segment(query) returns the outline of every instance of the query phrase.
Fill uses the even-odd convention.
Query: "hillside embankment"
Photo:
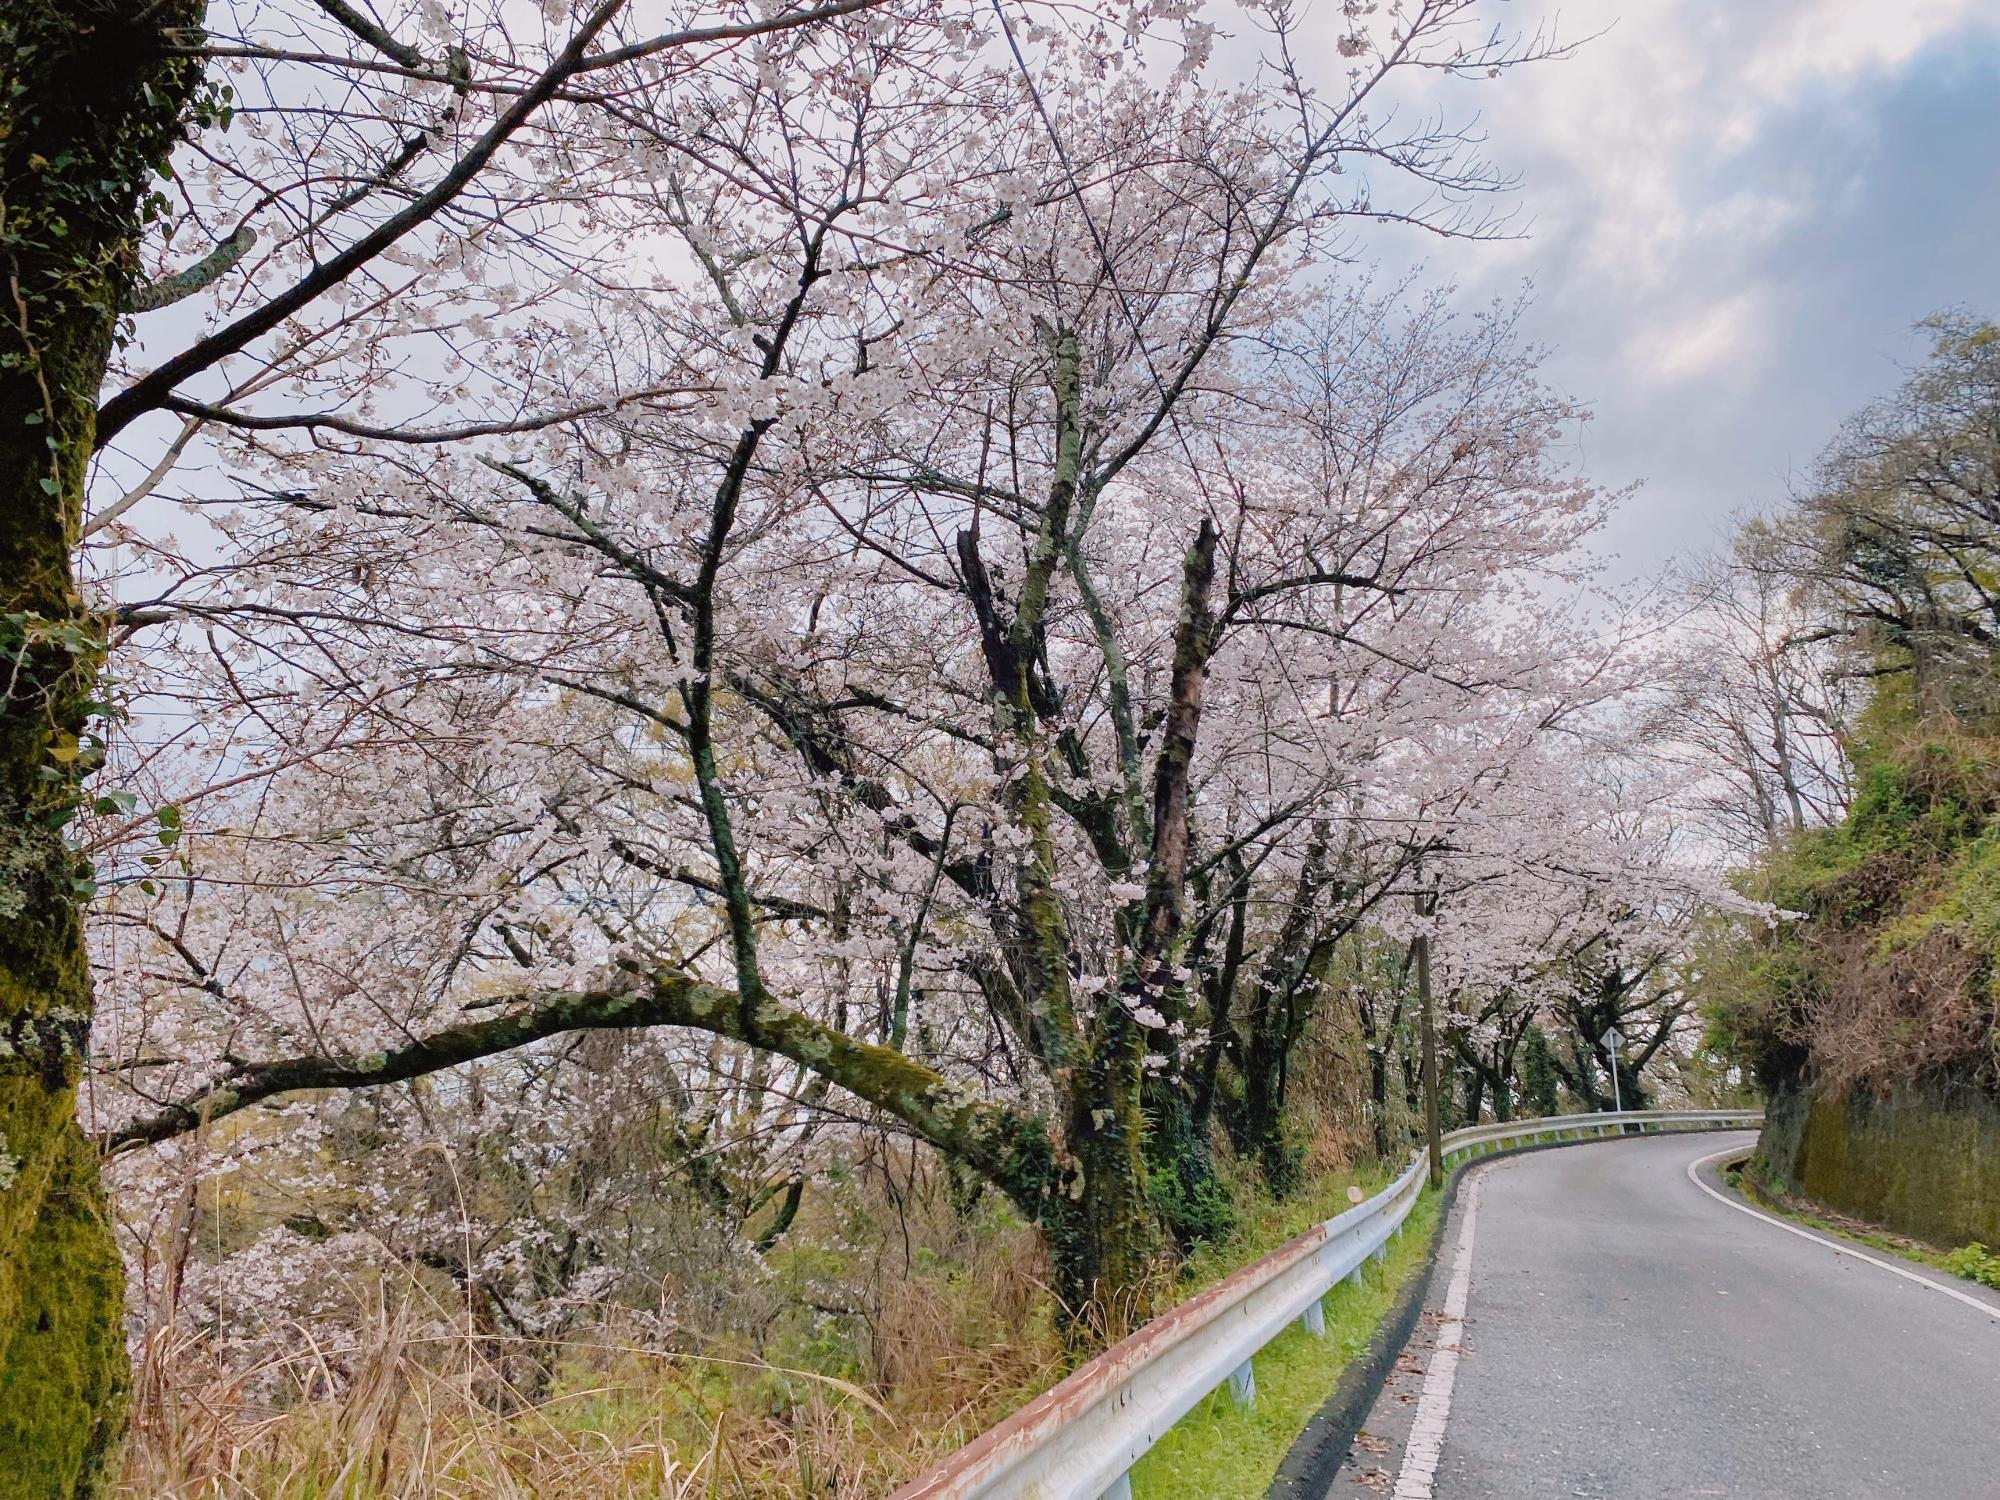
[[[1761,1188],[1779,1195],[1798,1194],[1834,1210],[1949,1248],[1969,1243],[2000,1244],[2000,1103],[1975,1086],[1906,1082],[1882,1094],[1863,1088],[1834,1094],[1796,1083],[1776,1089],[1767,1106],[1767,1119],[1751,1169]]]

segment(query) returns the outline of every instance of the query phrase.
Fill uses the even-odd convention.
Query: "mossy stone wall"
[[[2000,1246],[2000,1103],[1976,1088],[1929,1083],[1903,1086],[1882,1097],[1863,1091],[1831,1096],[1798,1084],[1779,1089],[1772,1098],[1757,1154],[1756,1171],[1770,1186],[1800,1194],[1837,1210],[1950,1249],[1973,1241]]]

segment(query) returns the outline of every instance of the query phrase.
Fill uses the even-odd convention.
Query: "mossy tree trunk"
[[[0,273],[7,305],[0,321],[0,641],[9,688],[0,721],[0,1214],[0,1496],[71,1497],[100,1493],[121,1431],[126,1376],[119,1263],[93,1150],[73,1116],[92,1006],[81,919],[89,876],[65,837],[97,755],[90,727],[103,633],[79,597],[73,568],[100,388],[136,266],[135,245],[151,177],[172,146],[198,77],[198,64],[169,54],[170,42],[192,40],[202,10],[198,0],[11,0],[0,13]]]
[[[1314,930],[1331,879],[1329,829],[1320,822],[1314,828],[1276,941],[1259,967],[1247,1011],[1248,1036],[1243,1055],[1244,1098],[1237,1148],[1255,1154],[1268,1187],[1278,1196],[1287,1196],[1300,1184],[1301,1154],[1285,1136],[1284,1123],[1290,1056],[1303,1030],[1305,991],[1317,989],[1316,962],[1331,953],[1331,942],[1314,942]]]
[[[1052,384],[1057,425],[1055,466],[1018,593],[1009,607],[985,567],[976,528],[956,538],[961,575],[979,626],[997,743],[1012,764],[1003,795],[1011,819],[1026,836],[1008,911],[1007,1000],[998,1007],[1048,1069],[1059,1097],[1066,1178],[1040,1213],[1062,1298],[1073,1320],[1114,1335],[1148,1315],[1148,1288],[1160,1243],[1160,1218],[1147,1193],[1143,1099],[1147,1034],[1123,1004],[1108,1004],[1089,1019],[1079,1012],[1071,985],[1073,943],[1059,889],[1055,818],[1057,802],[1047,757],[1061,749],[1049,732],[1062,707],[1047,677],[1044,628],[1057,571],[1063,564],[1081,473],[1080,350],[1074,333],[1051,334]]]
[[[1520,1073],[1522,1105],[1531,1117],[1547,1117],[1559,1113],[1559,1077],[1546,1034],[1539,1025],[1529,1024],[1524,1038]]]
[[[1145,898],[1130,944],[1131,960],[1120,981],[1126,1003],[1116,1018],[1143,1017],[1136,1071],[1140,1077],[1148,1205],[1182,1248],[1225,1232],[1232,1218],[1226,1196],[1216,1176],[1205,1129],[1196,1123],[1193,1093],[1176,1025],[1187,1020],[1192,998],[1186,980],[1189,940],[1186,905],[1192,840],[1189,818],[1190,778],[1201,722],[1207,667],[1219,639],[1212,599],[1219,537],[1211,521],[1204,517],[1184,558],[1169,691],[1153,773]],[[1159,1073],[1147,1074],[1144,1063],[1148,1052],[1159,1060]]]

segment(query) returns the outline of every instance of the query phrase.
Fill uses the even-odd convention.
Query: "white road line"
[[[2000,1319],[2000,1307],[1960,1290],[1900,1266],[1867,1254],[1845,1243],[1823,1236],[1759,1211],[1718,1191],[1700,1179],[1697,1169],[1722,1158],[1742,1154],[1744,1148],[1736,1147],[1710,1154],[1689,1164],[1686,1175],[1700,1190],[1724,1205],[1792,1234],[1824,1246],[1838,1254],[1849,1256],[1970,1306],[1991,1318]],[[1396,1496],[1402,1500],[1400,1487]]]
[[[1402,1464],[1393,1493],[1393,1500],[1432,1500],[1434,1476],[1439,1463],[1460,1352],[1471,1270],[1481,1177],[1472,1178],[1468,1187],[1466,1205],[1449,1285],[1431,1359],[1420,1394]]]

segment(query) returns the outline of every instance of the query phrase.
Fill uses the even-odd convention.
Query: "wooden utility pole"
[[[1428,926],[1420,926],[1413,943],[1420,1002],[1421,1028],[1421,1070],[1430,1186],[1441,1187],[1443,1180],[1435,1018],[1430,971],[1430,947]],[[1419,893],[1415,899],[1419,921],[1427,923],[1436,910],[1436,893]]]

